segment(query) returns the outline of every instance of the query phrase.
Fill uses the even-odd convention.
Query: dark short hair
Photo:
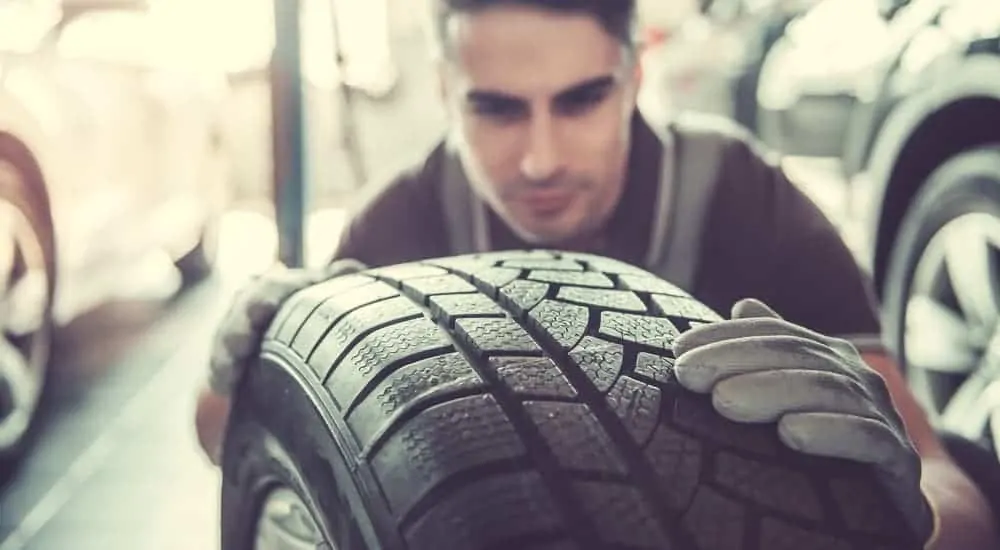
[[[606,32],[620,41],[631,50],[636,46],[635,26],[637,6],[635,0],[431,0],[431,24],[433,28],[433,38],[439,51],[444,51],[448,38],[448,21],[454,14],[471,13],[493,7],[504,5],[513,5],[533,7],[549,11],[590,15],[597,19]]]

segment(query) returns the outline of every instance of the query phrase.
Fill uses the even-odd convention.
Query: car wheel
[[[17,148],[9,148],[7,142],[0,142],[0,321],[0,453],[0,466],[5,477],[15,467],[25,451],[45,386],[52,341],[53,324],[54,264],[51,231],[46,230],[33,200],[29,198],[31,189],[36,189],[35,173]]]
[[[1000,378],[1000,211],[1000,149],[985,148],[963,153],[949,160],[933,172],[921,189],[904,217],[887,269],[884,324],[891,344],[895,347],[914,393],[937,426],[973,439],[985,438],[989,412],[983,393],[991,381]]]
[[[781,444],[774,424],[733,424],[714,412],[710,397],[686,392],[672,376],[671,340],[693,325],[720,317],[669,283],[630,266],[592,255],[511,252],[456,257],[377,269],[339,277],[301,291],[286,302],[268,330],[260,362],[247,371],[236,391],[222,454],[222,547],[226,550],[297,548],[407,549],[592,548],[677,548],[707,550],[791,547],[918,549],[867,465],[795,453]]]

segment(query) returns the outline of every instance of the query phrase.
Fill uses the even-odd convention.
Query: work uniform
[[[869,342],[881,331],[869,283],[831,223],[809,199],[787,179],[776,164],[747,133],[731,123],[712,117],[679,119],[661,131],[655,131],[638,112],[631,123],[632,142],[624,192],[606,230],[602,249],[586,250],[645,268],[683,289],[724,316],[736,301],[752,296],[768,304],[788,320],[825,334]],[[376,190],[356,212],[342,234],[335,258],[352,258],[372,267],[480,251],[537,248],[521,240],[471,191],[458,158],[445,140],[440,142],[423,161]]]

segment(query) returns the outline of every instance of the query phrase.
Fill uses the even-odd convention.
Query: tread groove
[[[537,340],[540,346],[549,356],[559,359],[557,363],[583,403],[587,404],[600,425],[618,450],[628,469],[634,477],[634,484],[642,498],[653,512],[664,533],[669,533],[673,536],[675,544],[681,548],[697,548],[695,541],[681,526],[681,517],[670,517],[662,511],[668,509],[665,500],[652,485],[657,476],[653,468],[648,462],[621,421],[604,400],[604,396],[582,370],[573,363],[568,353],[544,331],[533,330],[530,323],[515,316],[517,312],[501,299],[500,304],[509,311],[516,321]],[[587,335],[597,335],[590,327],[596,317],[599,323],[600,315],[595,315],[592,307],[589,312]],[[478,281],[469,280],[478,287],[483,286]],[[627,348],[635,344],[627,341],[623,346]],[[468,279],[473,278],[466,274],[458,274]]]
[[[390,320],[368,327],[354,336],[351,340],[343,345],[340,351],[334,360],[327,368],[327,370],[321,378],[321,383],[325,385],[334,372],[343,362],[353,349],[357,347],[359,343],[372,334],[378,331],[400,324],[419,319],[421,314],[414,314],[401,317],[396,317]],[[312,362],[316,349],[314,348],[313,352],[309,357],[308,362]],[[321,339],[316,348],[324,341]],[[336,327],[336,323],[332,325]]]
[[[490,368],[487,357],[480,357],[467,345],[456,331],[448,329],[443,319],[434,320],[445,331],[454,343],[455,348],[475,371],[487,383],[487,390],[494,398],[518,434],[522,436],[528,456],[535,466],[534,470],[540,473],[552,499],[561,512],[566,515],[565,521],[574,527],[574,540],[585,546],[589,542],[599,539],[585,512],[576,501],[571,487],[560,474],[560,466],[557,458],[549,447],[538,428],[531,419],[527,410],[516,393],[506,386],[497,373]],[[478,289],[482,283],[461,272],[452,273],[467,281]],[[428,307],[413,302],[424,310],[429,319],[434,319]],[[497,300],[498,304],[505,310],[513,314],[506,305]],[[522,321],[514,319],[517,324],[524,328]],[[527,331],[529,335],[533,335],[532,331]]]

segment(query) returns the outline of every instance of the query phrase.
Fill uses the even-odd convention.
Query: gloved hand
[[[755,300],[744,300],[733,306],[732,319],[693,328],[675,340],[675,373],[680,384],[692,391],[712,394],[713,405],[720,414],[733,421],[751,423],[777,422],[780,439],[789,447],[800,452],[875,464],[891,497],[922,541],[931,536],[934,518],[920,487],[921,463],[880,375],[865,364],[854,346],[845,340],[828,337],[784,320],[764,304]]]
[[[228,396],[239,381],[246,364],[250,363],[259,352],[263,336],[284,302],[296,292],[334,277],[365,270],[366,266],[354,260],[339,260],[321,269],[296,269],[280,268],[258,276],[239,292],[221,322],[215,336],[211,353],[209,386],[212,391],[221,396]]]

